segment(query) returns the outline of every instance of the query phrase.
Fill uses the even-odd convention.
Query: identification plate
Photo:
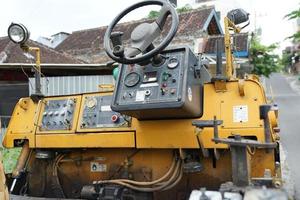
[[[233,106],[233,122],[248,122],[248,106],[246,105],[236,105],[238,106]]]
[[[107,172],[107,165],[105,164],[101,164],[97,162],[91,162],[90,164],[90,168],[91,172]]]

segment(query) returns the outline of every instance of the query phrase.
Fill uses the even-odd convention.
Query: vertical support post
[[[228,17],[225,17],[224,20],[225,31],[224,40],[225,45],[226,63],[226,74],[228,79],[232,78],[234,69],[233,64],[233,58],[231,46],[231,41],[230,37],[229,28],[232,28],[235,34],[236,33],[240,33],[241,29],[234,24]]]
[[[219,39],[217,39],[216,44],[216,53],[217,51],[216,58],[216,77],[222,77],[223,73],[222,60],[222,41],[219,37]]]
[[[36,52],[36,61],[35,76],[35,88],[36,88],[35,92],[37,95],[41,95],[42,94],[41,89],[41,73],[40,58],[40,49],[38,48],[34,48],[34,49]]]
[[[224,39],[225,48],[226,62],[226,75],[229,80],[232,76],[233,72],[233,60],[231,47],[231,43],[229,29],[229,20],[226,16],[224,19],[225,32]]]
[[[37,102],[44,96],[41,91],[41,67],[40,52],[40,48],[36,47],[29,47],[28,45],[24,44],[20,46],[25,52],[34,51],[35,51],[36,55],[36,67],[34,67],[34,69],[35,75],[34,73],[35,79],[35,93],[31,95],[31,99],[32,98],[34,102]]]
[[[235,146],[231,145],[230,147],[231,149],[231,153],[232,159],[231,157],[232,163],[232,178],[234,185],[239,186],[247,186],[250,184],[251,178],[250,180],[251,175],[250,156],[248,155],[247,148],[246,146]]]
[[[259,107],[260,113],[260,119],[262,119],[264,123],[264,129],[265,143],[270,143],[271,141],[271,132],[269,118],[268,114],[271,108],[271,105],[262,105]],[[270,149],[266,149],[266,152],[269,153],[270,151]]]

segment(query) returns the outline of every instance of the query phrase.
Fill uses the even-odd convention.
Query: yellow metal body
[[[225,17],[224,20],[225,31],[224,38],[225,47],[226,63],[226,74],[228,79],[232,78],[234,71],[234,65],[232,52],[231,45],[231,36],[229,30],[231,28],[233,29],[234,33],[238,33],[242,30],[234,24],[229,18]]]
[[[41,73],[41,65],[40,52],[40,48],[36,47],[30,47],[25,44],[23,45],[21,45],[22,50],[26,52],[33,51],[36,53],[36,70],[39,72],[37,73]]]
[[[42,100],[36,104],[29,98],[20,99],[13,113],[12,118],[3,141],[4,146],[10,148],[14,147],[14,140],[28,140],[30,148],[77,148],[100,147],[123,148],[127,147],[144,148],[199,148],[195,132],[195,128],[191,125],[192,119],[153,120],[141,121],[133,119],[130,127],[126,127],[94,129],[81,129],[79,123],[82,115],[84,102],[87,96],[104,95],[112,94],[109,92],[101,92],[97,93],[70,96],[67,98],[73,98],[77,100],[75,111],[73,125],[70,130],[60,131],[43,131],[39,129],[46,100],[58,99],[62,99],[67,97],[49,97]],[[259,82],[249,79],[244,81],[243,86],[243,95],[241,95],[239,81],[231,81],[226,83],[227,92],[215,92],[214,84],[210,83],[204,85],[204,114],[198,119],[205,120],[211,120],[215,116],[219,119],[223,120],[223,124],[219,128],[219,134],[221,138],[227,138],[235,134],[249,137],[253,136],[259,141],[264,142],[264,129],[262,120],[259,119],[259,105],[266,104],[267,102],[263,89]],[[198,136],[205,148],[228,148],[223,144],[216,144],[212,141],[213,135],[213,129],[207,128]],[[233,107],[243,105],[247,106],[248,112],[248,121],[244,122],[233,122],[234,112]],[[275,115],[270,112],[271,125],[277,126],[277,119]]]
[[[171,164],[173,150],[183,149],[199,150],[204,170],[197,173],[185,174],[176,187],[169,191],[154,193],[155,199],[180,199],[183,194],[190,194],[182,188],[188,187],[189,189],[203,187],[217,189],[222,182],[231,181],[231,156],[227,145],[213,143],[213,128],[206,128],[199,132],[192,124],[193,119],[148,120],[140,121],[133,118],[129,127],[86,129],[81,129],[80,124],[86,97],[95,96],[112,95],[111,91],[107,92],[101,92],[68,96],[46,97],[36,104],[29,98],[20,99],[14,110],[11,120],[3,141],[3,145],[11,149],[18,140],[28,140],[30,149],[44,149],[49,150],[67,149],[68,151],[60,161],[59,167],[61,184],[67,197],[77,197],[73,192],[79,190],[82,185],[90,184],[94,181],[114,178],[115,174],[118,174],[118,169],[128,168],[135,180],[142,181],[155,180],[165,174]],[[263,87],[257,80],[247,79],[241,84],[237,79],[225,82],[227,90],[223,92],[216,91],[214,83],[208,83],[204,85],[203,104],[204,111],[199,120],[211,120],[215,116],[224,122],[219,128],[219,138],[227,138],[237,134],[247,138],[255,139],[261,142],[265,142],[263,121],[259,117],[259,106],[267,103]],[[46,101],[70,98],[76,99],[75,112],[71,130],[62,131],[44,131],[40,129],[42,116]],[[278,176],[275,165],[275,158],[273,150],[269,153],[261,149],[256,149],[250,156],[251,177],[263,177],[265,170],[269,169],[274,177]],[[34,192],[30,194],[37,197],[46,191],[40,185],[49,179],[40,176],[40,171],[45,169],[46,176],[53,177],[51,169],[54,169],[50,162],[48,166],[37,160],[33,154],[30,159],[27,170],[31,172],[29,176],[29,190]],[[242,122],[234,122],[234,110],[235,106],[246,106],[248,110],[247,120]],[[277,117],[273,111],[269,113],[273,142],[278,140],[272,128],[277,127]],[[91,161],[105,166],[105,172],[91,172]],[[201,149],[210,152],[209,158],[201,154]],[[217,160],[212,165],[212,157],[214,153]]]

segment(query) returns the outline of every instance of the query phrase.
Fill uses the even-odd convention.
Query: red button
[[[163,83],[162,86],[163,87],[167,87],[167,83]]]
[[[111,116],[111,121],[115,123],[119,120],[119,116],[114,114],[114,115]]]

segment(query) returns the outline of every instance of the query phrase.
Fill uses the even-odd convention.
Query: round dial
[[[127,87],[132,87],[139,83],[140,79],[140,75],[139,74],[135,72],[130,72],[132,73],[127,74],[125,78],[125,81],[124,82]]]
[[[168,68],[173,69],[177,67],[179,63],[178,59],[174,57],[172,58],[168,61],[167,67],[168,65]]]
[[[89,108],[93,108],[97,105],[97,101],[96,98],[92,97],[91,97],[87,99],[86,100],[86,106]]]

